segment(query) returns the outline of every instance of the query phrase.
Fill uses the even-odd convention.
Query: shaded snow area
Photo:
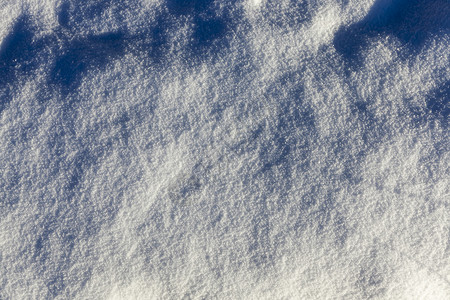
[[[408,299],[450,300],[450,144],[449,140],[450,56],[450,4],[449,0],[12,0],[0,0],[0,299]]]

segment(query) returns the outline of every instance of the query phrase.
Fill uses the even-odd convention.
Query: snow
[[[233,1],[195,0],[103,0],[79,2],[71,0],[1,1],[0,15],[0,299],[450,299],[449,161],[450,31],[448,0],[355,0],[258,0]]]

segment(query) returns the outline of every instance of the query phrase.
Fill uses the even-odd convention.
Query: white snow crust
[[[450,299],[450,152],[448,120],[450,91],[450,3],[446,0],[245,0],[239,1],[215,0],[32,0],[22,1],[2,0],[0,12],[0,299]]]

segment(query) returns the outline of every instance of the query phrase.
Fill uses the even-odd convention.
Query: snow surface
[[[448,123],[450,90],[450,4],[448,0],[126,0],[1,0],[0,11],[0,299],[450,299],[450,152]]]

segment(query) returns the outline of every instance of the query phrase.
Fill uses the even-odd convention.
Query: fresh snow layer
[[[448,120],[450,91],[450,4],[448,0],[126,0],[1,0],[0,11],[0,299],[450,299],[450,152]]]

